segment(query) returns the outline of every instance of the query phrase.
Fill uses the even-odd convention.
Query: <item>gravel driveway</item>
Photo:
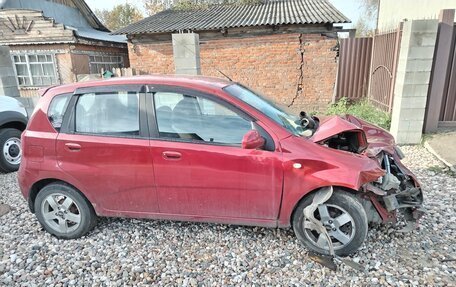
[[[402,147],[408,158],[404,161],[418,176],[424,187],[427,213],[422,220],[419,229],[407,234],[397,233],[394,226],[371,226],[368,238],[360,251],[351,258],[365,265],[366,273],[361,273],[342,265],[335,273],[308,259],[306,250],[300,245],[290,229],[284,230],[204,224],[180,223],[162,221],[123,219],[101,219],[96,229],[83,239],[65,241],[54,238],[43,231],[34,216],[29,212],[16,184],[16,174],[0,174],[0,202],[13,206],[13,211],[0,218],[0,286],[142,286],[153,285],[188,286],[289,285],[350,286],[381,285],[404,286],[456,286],[456,262],[444,259],[456,259],[456,178],[443,172],[441,163],[420,146]]]

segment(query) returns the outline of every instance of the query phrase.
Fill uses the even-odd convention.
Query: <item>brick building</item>
[[[38,96],[38,89],[49,85],[71,83],[76,81],[85,75],[99,73],[102,68],[111,68],[128,66],[128,51],[125,37],[110,35],[110,31],[101,23],[83,0],[0,0],[0,45],[6,46],[10,48],[15,72],[21,96],[29,97]]]
[[[128,35],[130,65],[139,73],[145,74],[156,73],[174,73],[172,33],[194,32],[199,34],[200,44],[201,71],[202,75],[221,76],[215,68],[222,71],[234,80],[245,84],[271,97],[281,104],[290,105],[297,111],[303,109],[309,111],[324,110],[332,100],[336,76],[337,62],[337,29],[332,24],[349,22],[349,20],[337,10],[326,0],[269,0],[269,1],[251,5],[217,5],[192,11],[166,10],[114,32],[119,35]]]

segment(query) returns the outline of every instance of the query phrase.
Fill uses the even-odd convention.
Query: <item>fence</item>
[[[427,133],[437,132],[438,128],[456,127],[456,26],[454,22],[455,16],[455,9],[443,9],[440,13],[439,18],[438,31],[434,54],[434,58],[431,75],[429,83],[430,87],[428,92],[425,118],[424,123],[424,131]]]
[[[397,61],[399,54],[402,31],[402,22],[396,30],[376,34],[372,37],[368,38],[355,38],[341,39],[340,44],[340,52],[337,83],[335,96],[336,100],[345,97],[351,100],[358,100],[367,97],[373,105],[387,112],[391,113],[393,104],[394,83],[396,74]]]
[[[372,59],[371,66],[369,96],[368,97],[370,102],[375,106],[387,112],[391,113],[393,105],[394,85],[396,76],[397,60],[399,55],[402,30],[402,22],[396,30],[391,31],[374,35],[373,40]]]
[[[454,25],[452,41],[451,48],[450,60],[448,63],[448,72],[445,76],[445,86],[444,93],[441,106],[439,120],[439,126],[445,127],[446,126],[456,126],[456,46],[456,25]]]
[[[449,68],[449,76],[445,84],[446,85],[442,103],[442,107],[440,111],[440,116],[439,120],[441,126],[450,125],[455,125],[456,119],[456,47],[455,49],[456,43],[456,24],[453,33],[453,38],[452,49],[453,51],[452,56],[453,60],[448,63],[451,63]],[[448,123],[452,121],[454,123]]]
[[[350,100],[358,100],[367,96],[369,84],[369,74],[371,61],[372,47],[372,38],[346,38],[340,40],[340,52],[336,93],[336,100],[344,97]]]

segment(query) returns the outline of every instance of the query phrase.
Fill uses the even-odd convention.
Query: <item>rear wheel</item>
[[[46,231],[54,235],[59,238],[66,239],[73,239],[81,237],[90,231],[96,225],[96,215],[91,205],[79,192],[69,185],[62,183],[53,183],[44,187],[37,195],[34,205],[37,218]]]
[[[314,212],[314,217],[322,222],[331,238],[335,253],[338,255],[348,255],[356,251],[362,244],[367,236],[368,226],[367,216],[362,205],[356,197],[348,192],[339,190],[334,192],[330,199],[323,204],[319,205],[318,209]],[[304,216],[303,212],[304,208],[311,204],[313,199],[313,194],[304,199],[298,206],[293,217],[293,228],[297,237],[310,250],[322,254],[328,254],[329,250],[328,243],[324,235],[314,230],[305,227],[307,219]]]
[[[21,146],[21,131],[13,128],[8,128],[0,130],[0,152],[1,150],[0,159],[0,171],[9,172],[18,171],[21,160],[22,153]]]

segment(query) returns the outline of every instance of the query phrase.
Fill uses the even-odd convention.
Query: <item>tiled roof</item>
[[[175,32],[187,30],[194,31],[216,30],[224,28],[270,25],[303,24],[321,24],[348,23],[351,21],[340,12],[326,0],[269,0],[260,4],[246,5],[213,5],[203,9],[188,11],[169,9],[117,30],[112,34],[134,34]]]

